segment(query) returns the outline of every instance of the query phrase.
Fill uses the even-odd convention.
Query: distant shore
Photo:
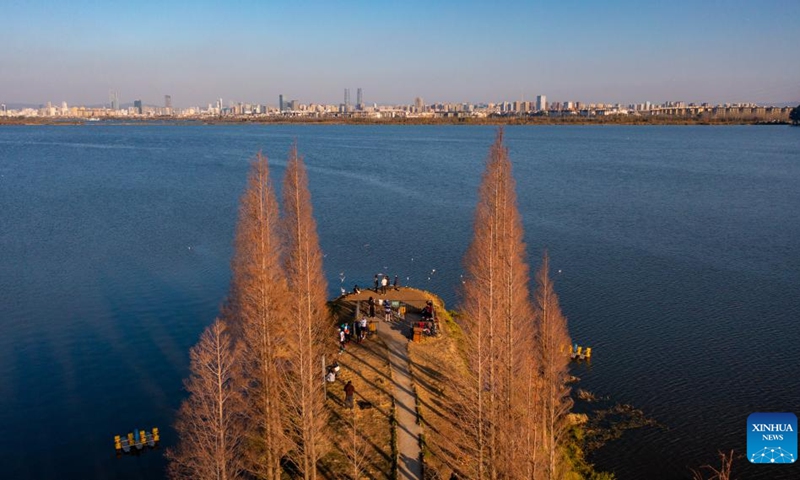
[[[289,117],[277,118],[220,117],[214,118],[173,118],[167,117],[147,119],[105,118],[95,121],[79,118],[64,118],[10,117],[0,118],[0,125],[141,125],[221,125],[262,124],[293,125],[300,124],[323,125],[790,125],[789,121],[779,120],[769,121],[751,118],[720,118],[649,116],[636,117],[630,116],[585,117],[577,116],[553,117],[537,116],[535,117],[500,117],[478,118],[471,117],[461,118],[450,117],[440,118],[393,118],[381,119],[359,118],[294,118]]]

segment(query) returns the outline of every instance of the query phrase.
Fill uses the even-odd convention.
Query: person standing
[[[361,321],[360,319],[360,323],[361,333],[360,340],[362,340],[366,337],[368,325],[368,322],[366,317],[362,317]]]
[[[384,305],[385,321],[387,322],[391,322],[392,318],[391,317],[392,312],[391,311],[391,302],[387,299],[384,300]]]
[[[369,314],[370,318],[374,318],[375,316],[375,302],[374,297],[370,296],[368,301],[369,309]]]
[[[397,291],[399,290],[398,285],[398,275],[396,275],[394,276],[393,287],[395,291]]]
[[[374,277],[374,290],[376,294],[379,292],[379,280],[378,275],[377,273]]]
[[[389,283],[388,276],[389,275],[384,275],[382,279],[381,280],[381,292],[382,294],[386,294],[386,289]]]
[[[346,335],[344,329],[340,329],[339,332],[340,349],[339,354],[341,354],[345,351],[346,339]]]
[[[354,406],[353,401],[354,397],[355,389],[351,381],[348,381],[344,388],[345,396],[345,406],[353,410]]]

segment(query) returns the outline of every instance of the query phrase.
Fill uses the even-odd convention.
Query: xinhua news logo
[[[797,458],[797,416],[792,413],[754,413],[748,416],[747,425],[747,458],[751,463],[768,464],[794,463]]]

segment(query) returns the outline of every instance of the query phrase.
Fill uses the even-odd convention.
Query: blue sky
[[[647,101],[772,102],[800,101],[800,1],[588,1],[518,2],[426,1],[369,2],[187,1],[72,1],[0,0],[0,102],[95,104],[108,102],[108,90],[117,90],[123,103],[139,99],[161,105],[164,93],[172,95],[175,106],[205,105],[217,99],[276,104],[278,93],[301,102],[341,103],[344,88],[350,88],[352,100],[361,86],[367,103],[411,103],[417,95],[429,101],[482,102],[529,100],[542,93],[550,100],[635,103]]]

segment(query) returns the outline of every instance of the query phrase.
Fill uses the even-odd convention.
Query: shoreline
[[[93,121],[77,118],[61,119],[22,117],[24,118],[0,118],[0,126],[86,126],[95,125],[140,126],[239,125],[337,125],[380,126],[395,125],[422,126],[426,125],[435,126],[451,125],[466,126],[588,126],[592,125],[615,126],[722,126],[741,125],[764,126],[791,126],[791,122],[786,120],[728,119],[676,118],[641,117],[635,118],[580,118],[566,117],[544,118],[540,117],[524,118],[435,118],[387,119],[383,120],[369,119],[343,119],[339,118],[323,119],[264,119],[236,118],[227,119],[217,118],[210,119],[192,118],[181,119],[161,118],[136,120],[120,118],[110,118]]]

